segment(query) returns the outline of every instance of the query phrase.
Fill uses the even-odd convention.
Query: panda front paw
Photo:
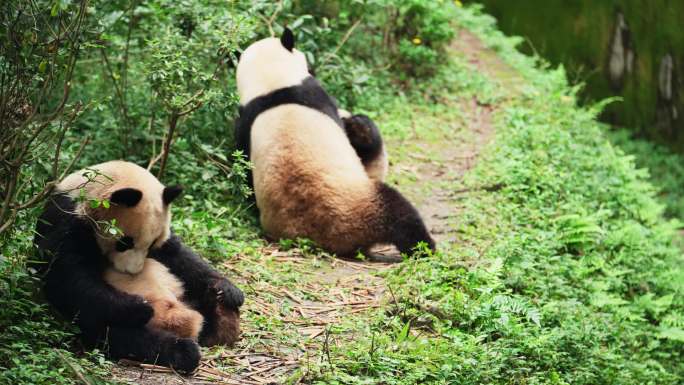
[[[112,307],[112,315],[110,321],[105,323],[116,326],[131,327],[141,327],[147,324],[154,315],[154,310],[150,304],[141,297],[136,296],[133,300],[121,307]]]
[[[244,295],[242,291],[228,280],[224,278],[216,281],[212,288],[213,293],[216,297],[217,303],[228,309],[237,310],[244,304]]]

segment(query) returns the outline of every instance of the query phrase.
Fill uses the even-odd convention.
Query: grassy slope
[[[496,115],[497,138],[467,180],[470,187],[501,184],[504,188],[492,193],[474,193],[466,197],[459,227],[463,243],[430,258],[408,262],[387,275],[395,303],[385,311],[378,312],[354,343],[337,346],[316,375],[321,383],[566,383],[605,384],[680,383],[684,378],[682,359],[684,339],[684,257],[671,243],[676,223],[667,222],[645,173],[636,169],[632,158],[610,144],[595,118],[596,110],[575,107],[575,89],[568,86],[562,70],[536,69],[534,61],[515,52],[514,42],[497,32],[491,20],[470,10],[462,12],[458,22],[475,32],[526,78],[528,86],[517,94],[503,86],[504,100]]]

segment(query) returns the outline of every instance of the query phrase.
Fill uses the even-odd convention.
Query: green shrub
[[[386,94],[398,84],[408,87],[413,80],[429,79],[445,61],[445,49],[455,34],[452,20],[459,7],[453,3],[444,1],[400,0],[369,0],[349,1],[327,0],[323,1],[299,1],[285,2],[276,20],[275,32],[279,33],[285,24],[293,28],[298,40],[298,48],[306,53],[310,63],[329,91],[347,108],[351,108],[370,94]],[[276,5],[262,5],[272,13]]]
[[[663,146],[644,139],[634,138],[631,132],[623,129],[610,132],[610,139],[627,153],[634,156],[634,160],[638,168],[648,169],[649,178],[659,190],[659,198],[664,202],[666,207],[665,212],[667,216],[684,221],[684,194],[682,190],[684,186],[684,156],[675,153]]]
[[[454,36],[454,26],[452,22],[455,8],[450,2],[438,1],[402,0],[393,2],[395,21],[392,32],[397,43],[395,59],[397,67],[411,76],[424,77],[433,74],[445,57],[444,49]]]

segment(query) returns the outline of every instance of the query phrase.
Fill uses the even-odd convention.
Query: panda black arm
[[[243,106],[239,106],[238,116],[234,122],[234,136],[235,144],[237,149],[242,151],[246,158],[249,159],[250,155],[250,140],[251,124],[250,117],[245,115],[249,114],[248,113]]]
[[[200,312],[209,311],[213,313],[217,300],[228,309],[238,310],[244,301],[244,296],[241,290],[234,285],[213,268],[199,256],[183,244],[178,236],[174,235],[159,249],[152,252],[152,257],[163,264],[177,277],[184,283],[186,300],[195,306]]]
[[[379,129],[375,124],[368,116],[361,114],[344,116],[342,119],[344,129],[351,144],[364,165],[381,156],[383,151],[383,141]]]
[[[86,329],[107,325],[127,327],[136,327],[143,326],[149,321],[153,314],[153,308],[140,297],[121,292],[107,284],[102,278],[102,274],[97,267],[77,262],[84,256],[62,254],[54,259],[47,273],[45,281],[45,294],[48,300],[65,316],[75,316],[79,325]]]
[[[37,248],[36,261],[45,261],[50,263],[39,263],[34,266],[44,278],[44,293],[48,301],[65,317],[75,317],[78,324],[84,329],[105,326],[139,327],[145,325],[153,315],[153,308],[140,297],[120,292],[106,283],[103,278],[105,258],[101,253],[95,239],[91,225],[75,214],[76,202],[66,194],[55,194],[50,198],[37,224],[34,242]]]

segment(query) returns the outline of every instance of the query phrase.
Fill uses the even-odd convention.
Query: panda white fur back
[[[350,236],[348,229],[355,222],[364,219],[358,217],[358,213],[370,210],[373,202],[368,199],[374,195],[374,186],[352,147],[339,145],[347,140],[344,133],[335,122],[325,115],[306,107],[291,104],[274,108],[260,115],[255,121],[252,132],[252,158],[255,165],[260,165],[253,170],[255,192],[258,206],[261,210],[261,221],[265,230],[275,238],[292,238],[306,234],[324,247]],[[344,252],[352,250],[342,250],[334,246],[335,251]],[[308,188],[313,184],[317,188]]]
[[[250,127],[249,145],[251,160],[254,164],[253,175],[254,189],[262,225],[269,237],[278,238],[308,237],[324,248],[340,255],[349,255],[360,249],[364,250],[377,243],[393,243],[403,252],[408,253],[421,240],[434,250],[434,243],[415,208],[394,189],[381,182],[385,175],[382,167],[385,157],[373,169],[378,170],[371,179],[345,132],[335,106],[333,116],[313,106],[309,100],[282,102],[259,112]],[[268,38],[253,43],[241,55],[236,74],[239,94],[243,111],[249,111],[251,100],[264,99],[284,88],[302,86],[304,95],[320,93],[329,98],[315,81],[311,82],[304,55],[294,48],[294,36],[287,29],[282,39]]]

